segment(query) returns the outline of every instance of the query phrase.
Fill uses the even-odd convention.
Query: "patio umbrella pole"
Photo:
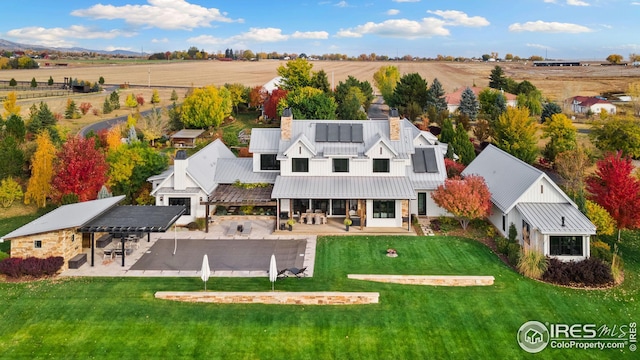
[[[174,250],[172,255],[175,255],[177,250],[177,227],[178,226],[174,225]]]

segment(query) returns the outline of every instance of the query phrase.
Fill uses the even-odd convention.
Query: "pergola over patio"
[[[208,232],[208,228],[210,209],[210,205],[235,206],[271,206],[275,207],[277,203],[272,197],[273,185],[271,184],[264,186],[249,188],[233,185],[235,184],[220,184],[209,197],[208,201],[200,203],[206,205],[207,223],[206,228],[206,232]]]
[[[95,250],[95,233],[127,234],[138,233],[146,233],[148,241],[150,241],[150,233],[155,232],[165,232],[184,214],[186,210],[184,206],[117,206],[79,227],[77,232],[87,233],[91,233],[91,266],[94,266]],[[122,266],[125,266],[125,253],[123,250],[122,261]],[[124,236],[121,237],[122,244],[124,250]]]

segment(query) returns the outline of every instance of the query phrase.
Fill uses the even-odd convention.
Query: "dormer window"
[[[334,158],[333,160],[332,169],[334,173],[348,173],[349,171],[349,159],[341,158]]]
[[[292,172],[296,172],[307,173],[309,172],[309,159],[307,158],[293,158],[292,161]]]
[[[373,159],[373,172],[376,173],[389,173],[390,171],[390,160],[388,159]]]

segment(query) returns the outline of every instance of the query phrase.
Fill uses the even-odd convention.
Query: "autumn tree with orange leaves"
[[[51,140],[48,131],[43,131],[37,135],[35,140],[37,148],[31,160],[31,176],[28,182],[27,189],[24,198],[24,202],[28,205],[32,200],[38,207],[45,208],[47,199],[51,192],[51,182],[54,172],[54,161],[56,158],[56,149]]]
[[[459,221],[463,229],[466,230],[470,221],[474,219],[484,218],[490,214],[491,206],[491,194],[483,178],[479,176],[471,175],[464,178],[456,178],[446,179],[444,185],[440,185],[431,195],[436,204],[454,215]]]

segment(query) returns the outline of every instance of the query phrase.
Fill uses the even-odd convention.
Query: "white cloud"
[[[397,19],[387,20],[381,23],[370,22],[348,29],[342,29],[337,33],[336,37],[361,37],[366,34],[373,34],[386,37],[402,37],[411,39],[438,36],[445,36],[449,35],[449,31],[444,26],[444,21],[433,18],[424,18],[421,22],[405,19]]]
[[[305,32],[295,31],[291,36],[291,38],[296,39],[328,39],[329,35],[326,31],[317,31]]]
[[[560,33],[580,33],[591,32],[592,30],[587,27],[580,25],[569,23],[550,22],[546,22],[538,20],[534,22],[527,22],[522,24],[518,23],[515,23],[509,26],[509,31],[514,32],[526,32],[524,31],[533,32]]]
[[[465,13],[460,11],[454,10],[437,10],[433,11],[426,11],[433,14],[437,15],[445,19],[447,25],[459,26],[478,27],[487,26],[490,24],[488,20],[483,17],[477,16],[470,17]]]
[[[288,40],[289,36],[282,34],[282,30],[277,28],[250,28],[248,32],[242,33],[238,35],[231,37],[230,40],[235,41],[242,41],[265,42],[273,42],[284,41]]]
[[[391,9],[387,10],[386,14],[389,15],[396,15],[400,13],[400,10],[394,9]]]
[[[640,2],[631,2],[631,5],[640,5]]]
[[[336,7],[343,7],[341,8],[349,7],[349,4],[345,1],[341,1],[335,4]]]
[[[527,43],[526,46],[529,47],[539,49],[549,49],[549,47],[541,44],[535,44]]]
[[[195,4],[191,4],[184,0],[147,0],[149,5],[126,5],[120,6],[97,4],[89,8],[71,11],[71,15],[96,19],[105,19],[109,20],[122,19],[127,23],[132,25],[175,30],[175,29],[190,30],[201,27],[211,27],[211,22],[242,22],[242,19],[234,20],[228,17],[218,9],[214,8],[206,8]]]
[[[168,43],[169,41],[169,39],[167,38],[157,39],[155,38],[150,41],[153,43]]]
[[[556,0],[544,0],[545,3],[556,3]]]
[[[120,30],[101,31],[78,25],[73,25],[67,28],[61,28],[27,27],[8,31],[7,34],[9,37],[14,38],[21,42],[46,45],[56,47],[65,47],[74,46],[75,43],[68,39],[112,39],[120,36],[129,37],[135,36],[137,33],[129,32],[124,32]]]
[[[401,3],[407,3],[420,2],[420,0],[393,0],[394,2]]]
[[[133,51],[133,48],[127,47],[108,46],[107,46],[102,50],[109,51],[121,50],[124,51]]]
[[[567,0],[567,5],[574,6],[590,6],[590,4],[584,1],[578,0]]]
[[[226,40],[221,38],[217,38],[213,36],[209,35],[200,35],[200,36],[188,38],[186,41],[191,44],[191,43],[201,45],[218,45],[225,44]]]

